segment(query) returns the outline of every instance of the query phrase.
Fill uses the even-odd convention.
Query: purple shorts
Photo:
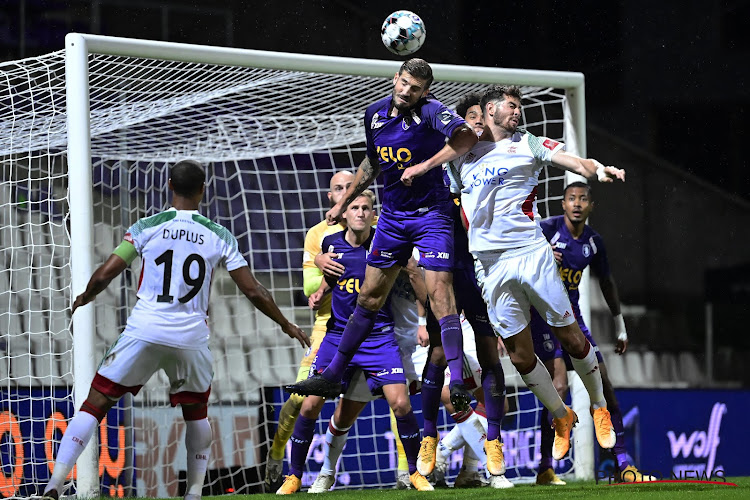
[[[382,394],[382,387],[391,384],[406,384],[403,365],[399,352],[399,348],[394,334],[387,336],[378,336],[374,339],[369,338],[364,341],[345,370],[342,381],[343,385],[342,393],[346,393],[350,382],[356,370],[361,369],[364,374],[371,393],[377,395]],[[332,334],[328,332],[323,340],[311,365],[310,374],[315,370],[321,372],[328,366],[338,349],[340,334]]]
[[[453,221],[450,216],[435,209],[422,212],[401,212],[383,211],[378,219],[376,230],[367,259],[367,265],[378,268],[388,268],[396,264],[405,267],[415,246],[420,252],[420,265],[426,269],[434,271],[451,271],[453,266]]]
[[[562,358],[566,365],[567,370],[573,369],[569,354],[563,350],[559,342],[552,332],[548,324],[542,318],[536,310],[532,307],[530,325],[532,338],[534,346],[534,350],[539,359],[543,362],[556,358]],[[590,342],[595,351],[599,363],[603,363],[603,358],[590,332],[582,320],[577,322],[587,340]]]

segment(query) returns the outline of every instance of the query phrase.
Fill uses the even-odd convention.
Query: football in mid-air
[[[381,31],[382,41],[388,50],[397,55],[405,56],[416,52],[424,43],[426,36],[426,31],[424,23],[420,17],[411,11],[401,10],[388,15],[383,24]]]

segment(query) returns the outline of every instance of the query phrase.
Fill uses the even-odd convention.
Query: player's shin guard
[[[549,373],[539,358],[535,356],[536,363],[532,369],[525,373],[520,373],[522,379],[527,386],[545,407],[552,413],[555,418],[561,418],[567,415],[567,409],[554,386]]]
[[[391,430],[394,434],[397,448],[397,454],[398,458],[397,469],[399,471],[408,471],[408,463],[404,448],[399,436],[398,426],[397,422],[396,417],[392,409],[389,409],[390,414]]]
[[[420,434],[417,420],[412,410],[402,417],[397,416],[395,418],[397,423],[399,440],[401,440],[407,459],[409,474],[411,475],[417,472],[417,457],[420,447]]]
[[[546,407],[543,406],[540,417],[540,430],[541,434],[540,445],[540,451],[541,457],[538,472],[542,472],[552,467],[553,463],[552,454],[552,450],[555,434],[550,422],[549,411]]]
[[[422,407],[424,422],[424,435],[437,438],[437,420],[439,411],[440,399],[444,381],[445,371],[445,367],[440,367],[428,361],[425,366],[421,391],[422,395]]]
[[[299,478],[303,477],[302,476],[309,449],[314,433],[316,419],[310,419],[300,415],[297,420],[291,439],[292,446],[289,467],[289,473]]]
[[[505,394],[505,383],[504,372],[501,363],[499,362],[489,369],[483,369],[482,374],[482,386],[485,397],[485,404],[487,419],[487,431],[486,438],[489,442],[500,437],[501,423],[504,416]]]
[[[358,304],[349,319],[343,333],[336,353],[327,368],[322,372],[322,376],[329,381],[340,382],[342,378],[345,369],[364,340],[372,331],[378,311],[370,311],[366,309]]]
[[[321,468],[321,474],[327,474],[335,477],[337,463],[346,443],[347,438],[351,427],[341,428],[337,427],[332,417],[329,423],[324,444],[324,462]]]
[[[280,412],[278,426],[274,435],[270,453],[271,458],[275,460],[279,460],[283,459],[286,445],[294,430],[295,424],[305,397],[295,394],[291,394],[289,398],[284,404]]]
[[[185,442],[187,453],[187,484],[186,495],[194,495],[201,496],[205,476],[210,456],[211,444],[213,439],[211,427],[207,418],[196,420],[185,420],[186,427]]]
[[[51,490],[55,490],[62,493],[62,487],[66,478],[74,466],[77,460],[94,434],[99,425],[99,418],[84,410],[76,413],[69,423],[60,443],[56,458],[54,469],[51,478],[44,491],[45,493]]]
[[[445,355],[451,374],[451,384],[458,383],[463,385],[463,336],[459,316],[456,314],[451,314],[439,320],[441,331],[441,338]]]
[[[588,340],[585,340],[586,344],[583,352],[577,357],[571,354],[570,358],[574,369],[579,376],[587,391],[593,408],[596,409],[601,407],[606,408],[607,406],[604,394],[601,374],[595,352]]]

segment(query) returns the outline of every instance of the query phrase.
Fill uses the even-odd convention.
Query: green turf
[[[737,487],[716,484],[669,484],[665,483],[632,485],[608,485],[591,482],[573,482],[561,487],[539,487],[531,485],[518,485],[510,490],[493,490],[488,488],[455,490],[451,489],[443,489],[418,494],[412,490],[353,490],[335,491],[322,496],[336,500],[411,500],[418,498],[433,500],[442,500],[453,499],[460,500],[490,498],[527,499],[548,499],[554,495],[561,499],[634,499],[665,500],[695,498],[715,500],[732,499],[750,499],[750,477],[727,478],[728,482],[736,483]],[[279,496],[268,494],[261,495],[242,495],[226,497],[204,497],[204,500],[212,499],[219,500],[270,500]],[[300,493],[295,498],[308,498],[307,493]]]

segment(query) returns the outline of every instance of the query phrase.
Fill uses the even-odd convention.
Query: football
[[[383,23],[381,30],[382,41],[388,50],[397,55],[403,56],[411,54],[417,51],[424,43],[426,36],[426,31],[424,23],[420,17],[411,11],[401,10],[393,13],[388,16]]]

